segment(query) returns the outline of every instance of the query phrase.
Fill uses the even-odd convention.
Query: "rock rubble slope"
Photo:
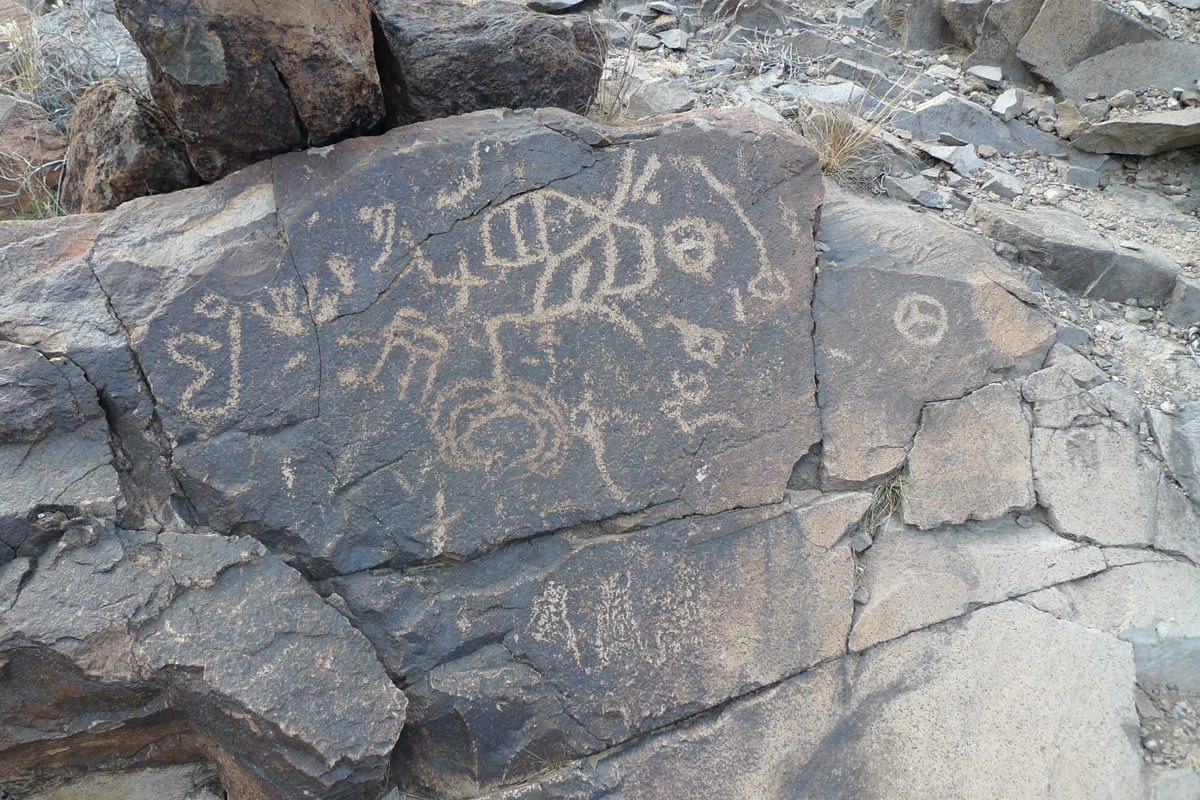
[[[1200,521],[1199,328],[1193,151],[1086,148],[1089,137],[1162,142],[1153,114],[1191,114],[1193,88],[1157,85],[1152,55],[1196,48],[1189,9],[1077,0],[809,5],[781,1],[536,3],[563,15],[531,17],[514,2],[424,8],[379,0],[370,44],[414,76],[410,122],[376,136],[272,145],[208,185],[130,201],[103,213],[0,224],[0,792],[15,798],[491,798],[1167,798],[1200,796]],[[610,50],[590,120],[563,109],[458,111],[569,83],[545,37],[601,30]],[[304,26],[266,16],[251,21],[287,43],[274,79],[302,88]],[[226,85],[163,84],[148,53],[155,92],[235,92],[263,65],[230,50]],[[470,84],[491,63],[485,32],[533,38],[514,71]],[[1076,88],[1098,59],[1110,69],[1135,48],[1144,64],[1119,91]],[[192,163],[201,129],[220,163],[220,115],[178,125]],[[136,37],[223,28],[148,12]],[[544,35],[473,24],[504,16],[537,21]],[[541,85],[519,77],[531,63],[546,64]],[[849,134],[858,144],[839,160],[830,146]],[[396,104],[383,71],[379,110]],[[203,31],[189,45],[215,53]]]

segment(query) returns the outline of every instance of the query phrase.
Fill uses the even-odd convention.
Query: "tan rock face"
[[[200,180],[190,164],[184,143],[174,123],[156,106],[115,81],[108,81],[91,88],[76,107],[71,120],[70,143],[61,197],[63,207],[72,213],[106,211],[137,197],[174,191],[199,184]]]
[[[1103,571],[1108,565],[1100,548],[1068,541],[1040,522],[1025,528],[1010,520],[995,521],[921,531],[906,527],[885,529],[861,559],[865,567],[861,583],[869,591],[869,600],[858,609],[849,642],[851,650],[858,651],[962,614],[977,606],[995,603],[1045,587]]]
[[[997,257],[978,240],[946,224],[907,210],[833,194],[823,209],[819,238],[831,248],[824,257],[814,302],[822,422],[825,434],[823,467],[829,486],[862,485],[901,468],[926,403],[960,396],[995,380],[997,374],[1024,372],[1041,365],[1054,333],[1049,325],[1008,290],[1019,291]]]
[[[1019,395],[1015,387],[993,384],[978,390],[962,399],[929,404],[925,407],[908,463],[909,484],[904,503],[904,521],[921,528],[996,518],[1015,510],[1029,510],[1035,502],[1029,452],[1031,427],[1022,409]]]
[[[6,95],[0,97],[0,214],[9,215],[25,212],[47,202],[59,183],[66,146],[66,138],[49,121],[46,112],[38,106]]]
[[[1064,622],[1014,601],[977,611],[960,622],[943,624],[811,671],[723,709],[718,716],[648,740],[601,760],[597,765],[565,770],[532,786],[487,796],[496,800],[534,797],[639,800],[668,797],[797,798],[926,800],[932,797],[970,797],[1017,800],[1046,796],[1074,800],[1125,800],[1142,796],[1141,760],[1133,735],[1138,720],[1133,701],[1133,648],[1108,634]]]
[[[210,181],[281,152],[322,145],[370,131],[383,117],[382,94],[374,58],[370,15],[367,5],[357,0],[290,0],[286,2],[259,3],[247,0],[117,0],[118,13],[148,61],[152,94],[181,129],[192,164],[203,180]]]
[[[1033,459],[1035,483],[1039,502],[1047,508],[1056,530],[1069,535],[1108,545],[1145,545],[1153,542],[1157,475],[1141,454],[1136,435],[1119,423],[1106,421],[1089,427],[1060,429],[1036,428],[1033,435]]]

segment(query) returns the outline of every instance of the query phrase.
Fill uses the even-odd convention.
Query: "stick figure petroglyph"
[[[923,294],[911,293],[901,297],[893,316],[893,322],[896,329],[907,341],[922,347],[932,347],[939,343],[948,329],[948,318],[946,309],[942,303],[933,297]]]
[[[388,324],[376,334],[360,337],[346,335],[338,338],[338,343],[343,346],[364,344],[378,346],[379,352],[374,364],[364,375],[355,366],[339,371],[339,383],[351,386],[365,384],[378,389],[378,378],[392,354],[399,350],[406,359],[405,366],[396,382],[397,399],[404,399],[419,363],[423,357],[427,363],[425,384],[421,398],[426,399],[434,384],[438,369],[450,346],[449,339],[437,330],[425,324],[426,318],[424,312],[403,306]]]

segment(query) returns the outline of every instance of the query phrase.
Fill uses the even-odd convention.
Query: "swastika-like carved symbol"
[[[904,296],[900,299],[893,317],[893,322],[897,331],[908,341],[921,347],[931,347],[939,343],[948,329],[948,317],[946,309],[940,301],[928,295],[913,293]]]

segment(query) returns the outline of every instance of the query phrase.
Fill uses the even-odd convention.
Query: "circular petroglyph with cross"
[[[940,301],[928,295],[912,293],[902,297],[897,305],[893,320],[896,330],[909,342],[924,347],[931,347],[939,343],[948,329],[948,317],[946,309]]]

